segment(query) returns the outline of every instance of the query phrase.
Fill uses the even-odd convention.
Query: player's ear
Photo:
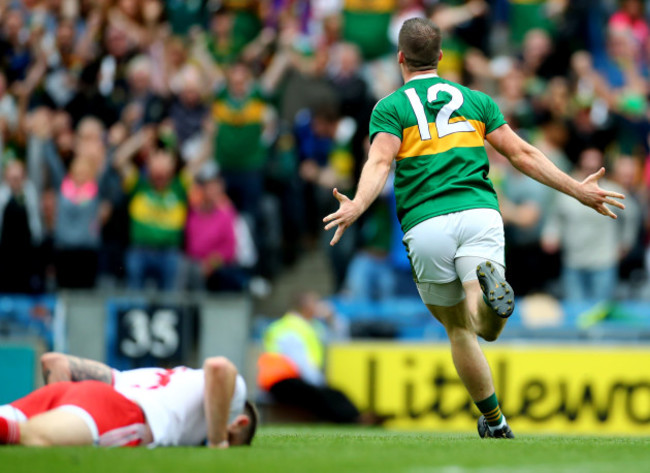
[[[439,64],[440,62],[441,61],[443,57],[443,52],[441,48],[439,55],[438,62]]]
[[[397,55],[398,63],[399,64],[403,64],[405,61],[404,53],[402,51],[398,51]]]
[[[234,423],[236,425],[241,428],[248,426],[251,422],[249,417],[245,415],[241,414],[235,418]]]

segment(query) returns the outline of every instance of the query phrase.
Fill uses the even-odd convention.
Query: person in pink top
[[[642,0],[622,0],[620,3],[620,9],[610,17],[608,24],[608,29],[625,30],[630,32],[634,38],[638,46],[638,53],[643,53],[647,51],[650,34],[650,28],[644,17],[644,5]]]
[[[239,291],[244,289],[247,279],[245,273],[237,264],[236,258],[237,250],[237,229],[238,214],[226,193],[222,179],[218,175],[197,176],[197,178],[186,227],[186,254],[188,261],[184,273],[183,284],[186,289],[206,288],[211,291]]]

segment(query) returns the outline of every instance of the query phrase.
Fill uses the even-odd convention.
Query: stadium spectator
[[[332,55],[329,62],[329,79],[338,96],[337,102],[340,106],[340,112],[342,116],[352,117],[358,125],[367,121],[372,107],[367,83],[361,75],[361,56],[357,47],[349,43],[341,43],[332,48]],[[366,138],[364,133],[362,138]]]
[[[644,17],[644,2],[641,0],[620,0],[619,5],[620,9],[613,14],[609,19],[608,24],[608,29],[613,30],[620,30],[630,35],[634,38],[635,46],[635,54],[647,62],[647,56],[650,37],[650,28],[647,21]]]
[[[569,301],[609,301],[614,298],[618,279],[618,265],[621,255],[629,251],[636,236],[635,217],[626,215],[615,208],[616,215],[622,215],[622,227],[617,221],[603,219],[568,196],[558,195],[554,201],[543,229],[542,238],[543,250],[552,254],[562,249],[562,280],[564,296]],[[581,153],[577,167],[572,175],[580,181],[603,166],[603,153],[591,147]],[[603,185],[613,189],[623,191],[620,187],[610,181],[603,179]]]
[[[415,17],[426,17],[426,11],[421,1],[415,0],[399,0],[393,13],[389,27],[389,38],[394,48],[396,48],[398,43],[398,37],[399,31],[402,25],[407,19]],[[437,21],[434,18],[433,21]]]
[[[121,121],[126,127],[129,133],[134,133],[140,130],[144,126],[153,123],[160,123],[166,116],[166,109],[162,98],[153,92],[152,81],[152,62],[148,56],[141,55],[132,58],[127,67],[127,75],[128,95],[126,104],[122,110],[120,117]]]
[[[544,290],[550,274],[553,270],[548,257],[542,250],[540,243],[542,226],[545,219],[545,214],[552,198],[550,190],[538,182],[518,172],[510,166],[504,166],[505,171],[500,183],[499,204],[503,220],[506,239],[508,243],[506,250],[506,266],[513,288],[519,296],[523,296]]]
[[[152,76],[152,80],[154,88],[159,93],[165,95],[172,93],[179,94],[182,88],[182,74],[186,66],[189,59],[185,43],[181,37],[170,37],[161,44],[159,50],[155,50],[151,56],[153,62],[153,68],[155,72]]]
[[[203,98],[205,88],[199,71],[193,67],[187,67],[182,74],[182,81],[180,94],[172,96],[172,102],[169,108],[168,115],[173,125],[179,148],[182,150],[184,145],[193,139],[195,141],[201,138],[202,127],[208,113],[208,109]],[[191,160],[192,156],[186,156],[184,153],[184,160]]]
[[[258,0],[224,0],[222,4],[225,8],[233,13],[233,36],[245,44],[255,39],[260,32],[262,26],[261,9],[261,2]]]
[[[527,85],[529,93],[538,93],[543,91],[543,84],[551,78],[562,74],[564,65],[558,59],[554,54],[556,50],[554,47],[552,39],[548,33],[541,29],[532,29],[525,34],[522,50],[522,69],[527,79]]]
[[[539,103],[540,108],[556,120],[561,121],[568,119],[570,115],[571,99],[569,87],[569,82],[563,77],[555,76],[547,82],[546,90]]]
[[[343,290],[344,297],[354,300],[375,300],[379,301],[393,297],[396,291],[396,275],[390,259],[391,244],[394,238],[392,224],[391,208],[389,201],[391,197],[385,194],[392,192],[392,187],[388,186],[381,198],[376,201],[370,209],[359,230],[359,237],[361,242],[348,267]]]
[[[209,26],[209,36],[205,39],[208,50],[213,60],[220,66],[226,66],[235,62],[246,45],[245,39],[241,36],[235,34],[233,30],[234,26],[235,16],[233,12],[225,8],[220,8],[212,14]]]
[[[145,0],[140,2],[132,0],[117,0],[110,5],[107,12],[107,21],[110,26],[118,28],[125,33],[131,43],[140,47],[145,47],[149,39],[145,16],[146,7],[151,4],[159,4],[160,0]],[[155,16],[155,11],[150,13]]]
[[[131,245],[126,256],[127,286],[132,289],[143,289],[149,277],[153,278],[157,287],[163,290],[171,290],[177,287],[178,270],[181,256],[181,249],[187,214],[186,182],[175,174],[177,160],[175,152],[156,136],[156,130],[144,129],[127,140],[116,151],[114,165],[121,175],[130,197],[128,209],[130,222],[130,235]],[[136,154],[144,154],[145,166],[140,171],[133,162],[133,158]]]
[[[58,24],[55,42],[47,51],[47,69],[43,82],[45,95],[43,99],[44,103],[51,104],[52,108],[62,109],[72,102],[77,93],[77,75],[83,59],[80,55],[80,49],[76,42],[77,33],[74,23],[71,19],[62,19]]]
[[[532,140],[533,144],[549,158],[557,167],[566,172],[570,170],[571,164],[566,154],[565,150],[568,139],[567,122],[561,117],[556,117],[550,112],[542,113],[538,120],[538,131]]]
[[[594,59],[595,68],[601,73],[609,87],[616,89],[624,87],[628,80],[627,75],[632,74],[647,77],[647,69],[636,54],[634,38],[625,31],[616,28],[608,30],[607,35],[607,47],[606,54],[597,56]]]
[[[515,129],[522,128],[528,128],[534,125],[534,114],[532,105],[526,94],[524,73],[518,67],[512,67],[499,81],[499,91],[495,98],[495,101],[503,111],[504,117],[506,117]]]
[[[1,25],[0,36],[0,59],[1,69],[5,75],[10,85],[21,84],[27,80],[30,73],[36,70],[37,63],[32,50],[33,45],[29,43],[30,36],[26,34],[23,16],[18,9],[11,9],[3,14]]]
[[[353,181],[356,164],[353,152],[353,142],[357,126],[355,121],[349,117],[341,117],[336,107],[331,104],[323,104],[313,111],[303,110],[297,114],[295,124],[298,154],[300,161],[299,174],[303,181],[306,212],[306,224],[311,237],[319,235],[320,216],[332,210],[332,204],[329,195],[329,189],[336,187],[349,190]],[[353,245],[345,243],[339,248],[327,248],[334,275],[335,290],[339,291],[342,287],[350,260],[354,251]]]
[[[568,6],[570,2],[563,0],[539,1],[511,0],[507,0],[509,7],[509,23],[510,37],[512,42],[517,45],[524,41],[527,33],[533,29],[538,29],[546,31],[551,34],[555,33],[557,29],[557,23]]]
[[[277,138],[271,147],[268,165],[266,169],[266,191],[275,198],[279,204],[281,218],[282,262],[289,265],[296,261],[301,252],[302,240],[304,233],[304,207],[301,192],[302,183],[297,173],[298,163],[297,153],[295,147],[295,138],[291,129],[287,124],[281,123],[279,129]]]
[[[363,160],[359,158],[367,153],[366,142],[367,133],[364,124],[368,122],[373,105],[368,85],[362,76],[361,65],[361,57],[357,47],[348,43],[342,43],[334,48],[329,67],[329,79],[333,87],[337,92],[341,115],[353,119],[356,126],[350,145],[350,150],[354,158],[354,176],[359,176]]]
[[[644,224],[644,216],[646,215],[648,206],[643,194],[640,189],[639,183],[641,179],[641,168],[640,161],[632,156],[621,155],[617,157],[613,166],[613,179],[624,191],[626,195],[626,209],[624,217],[632,222],[626,228],[631,234],[628,238],[630,245],[621,251],[621,259],[619,267],[619,275],[622,279],[627,280],[634,286],[644,282],[646,274],[644,270],[644,252],[647,230]]]
[[[81,74],[81,79],[84,83],[87,90],[82,89],[87,95],[86,100],[77,100],[76,118],[92,113],[100,116],[106,125],[110,126],[118,120],[124,108],[127,104],[129,95],[128,76],[128,64],[135,55],[135,48],[123,26],[118,27],[111,24],[106,30],[104,37],[104,52],[85,67]]]
[[[468,0],[460,2],[437,2],[433,7],[430,19],[439,26],[447,38],[446,43],[445,61],[441,65],[441,74],[452,80],[460,80],[462,76],[463,58],[470,48],[476,48],[482,51],[486,51],[487,36],[484,32],[486,27],[485,19],[489,9],[488,3],[483,0]],[[395,45],[397,45],[397,38],[398,28],[395,32]]]
[[[80,134],[68,171],[51,143],[45,150],[45,156],[50,176],[52,188],[57,192],[56,223],[54,234],[55,264],[58,287],[69,288],[94,288],[98,271],[98,257],[101,240],[101,228],[111,213],[110,205],[106,200],[100,186],[105,170],[105,150],[102,142],[93,138],[84,138]]]
[[[317,225],[318,215],[323,212],[326,202],[324,198],[325,189],[332,185],[338,184],[346,188],[351,185],[352,171],[354,167],[353,159],[348,148],[347,153],[335,155],[337,148],[345,148],[354,134],[356,125],[350,119],[344,122],[340,116],[336,106],[329,103],[324,103],[313,110],[305,109],[300,111],[296,116],[294,130],[299,161],[299,173],[305,185],[305,196],[307,208],[308,229],[314,232]],[[341,133],[342,143],[337,143],[337,135],[340,125],[343,129]]]
[[[212,106],[213,118],[216,126],[215,137],[215,157],[225,182],[227,191],[239,211],[248,215],[257,223],[259,216],[259,207],[264,189],[263,169],[267,159],[267,145],[269,140],[265,138],[265,133],[270,133],[273,119],[273,111],[254,81],[250,67],[243,63],[235,63],[227,69],[227,83],[217,95]]]
[[[278,102],[280,119],[288,123],[293,123],[296,116],[300,110],[313,108],[324,103],[336,104],[338,95],[328,76],[328,68],[331,47],[335,46],[338,42],[325,46],[321,45],[314,49],[309,42],[302,41],[296,23],[288,21],[283,24],[278,32],[278,51],[267,71],[271,84],[275,82],[280,83]],[[271,91],[274,87],[266,86],[267,90]]]
[[[397,5],[397,1],[390,0],[386,2],[374,4],[352,1],[344,2],[343,8],[342,35],[344,41],[355,44],[359,49],[364,60],[363,73],[376,98],[382,97],[394,89],[399,82],[398,72],[391,60],[394,50],[389,37],[389,28],[393,12]]]
[[[193,198],[189,210],[186,232],[186,253],[188,260],[184,268],[183,282],[182,287],[189,289],[206,288],[211,291],[240,291],[244,289],[247,281],[246,272],[237,265],[237,212],[225,192],[225,187],[222,179],[213,173],[205,173],[197,175]]]
[[[16,101],[12,95],[7,91],[7,82],[5,74],[0,71],[0,156],[3,156],[4,144],[9,136],[15,131],[18,125],[18,110]]]
[[[42,289],[42,281],[39,281],[39,256],[40,246],[43,236],[39,197],[33,184],[27,179],[24,164],[19,161],[10,161],[5,165],[3,181],[0,185],[0,260],[4,269],[0,273],[0,293],[32,293]]]

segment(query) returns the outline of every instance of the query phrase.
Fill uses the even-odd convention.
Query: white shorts
[[[407,248],[414,275],[422,300],[427,304],[446,306],[454,305],[464,299],[463,282],[476,279],[475,269],[478,263],[488,260],[497,264],[503,270],[505,263],[505,242],[502,218],[498,211],[491,209],[472,209],[427,219],[412,228],[405,234],[403,241]]]

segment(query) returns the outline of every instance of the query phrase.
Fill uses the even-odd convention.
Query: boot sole
[[[494,266],[489,260],[478,265],[476,272],[479,282],[487,304],[499,317],[506,318],[510,317],[514,310],[514,293],[511,286],[507,281],[499,279]]]

